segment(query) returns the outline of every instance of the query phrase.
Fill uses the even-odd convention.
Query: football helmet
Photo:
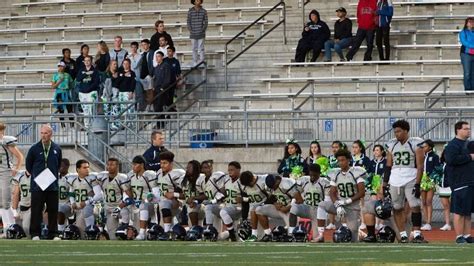
[[[117,229],[115,233],[117,239],[122,240],[134,240],[138,234],[138,232],[136,228],[130,225],[125,224],[121,224]]]
[[[246,240],[251,236],[252,232],[252,228],[249,220],[243,220],[240,224],[238,231],[238,235],[242,240]]]
[[[77,240],[81,239],[81,234],[80,230],[77,226],[73,224],[70,224],[66,226],[62,234],[62,239],[65,240]]]
[[[342,226],[337,229],[337,230],[334,231],[333,236],[333,242],[336,243],[344,243],[351,242],[352,240],[352,235],[351,231],[348,227],[344,226]]]
[[[185,240],[186,236],[186,231],[184,227],[178,224],[175,224],[172,228],[171,233],[172,231],[172,239],[175,240]]]
[[[12,224],[7,228],[6,233],[6,238],[9,239],[20,239],[26,237],[26,235],[22,227],[18,224]]]
[[[212,225],[208,225],[204,228],[203,232],[203,236],[204,240],[209,241],[217,241],[218,237],[218,233],[217,229],[213,226]]]
[[[277,226],[273,229],[272,234],[272,241],[277,242],[283,242],[287,235],[287,231],[284,226]]]
[[[147,236],[147,240],[158,240],[160,235],[161,235],[165,232],[164,231],[163,227],[158,224],[154,223],[150,223],[148,226]]]
[[[387,197],[382,200],[377,200],[375,203],[375,213],[377,217],[384,220],[390,218],[392,213],[393,207],[392,203],[389,197]]]
[[[294,229],[292,233],[294,238],[295,242],[306,242],[307,240],[307,232],[306,228],[302,225],[301,224],[294,228]]]
[[[103,230],[99,233],[98,240],[110,240],[110,237],[107,231],[105,229]]]
[[[101,232],[99,228],[95,225],[91,225],[85,229],[85,239],[88,240],[98,240]]]
[[[395,241],[396,237],[396,232],[389,226],[385,225],[379,230],[376,236],[377,237],[377,241],[383,243],[392,243]]]
[[[202,240],[203,236],[203,229],[201,226],[197,225],[198,226],[192,226],[188,232],[187,233],[185,239],[187,241],[198,241]]]

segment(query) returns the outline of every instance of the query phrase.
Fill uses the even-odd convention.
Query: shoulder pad
[[[122,173],[117,173],[119,174],[115,177],[120,179],[122,180],[124,180],[128,179],[128,176],[126,174]]]
[[[4,136],[1,143],[4,145],[16,145],[17,143],[17,138],[12,136]]]
[[[151,170],[148,170],[144,172],[143,176],[150,179],[154,179],[156,176],[156,172],[155,172]]]
[[[303,176],[299,178],[296,182],[299,186],[302,186],[310,180],[310,177],[308,176]]]
[[[134,176],[136,174],[132,171],[130,171],[126,174],[128,178],[130,178]]]
[[[186,171],[182,169],[173,169],[170,173],[170,174],[172,178],[176,178],[183,177],[186,173]]]
[[[217,172],[213,172],[211,176],[212,177],[218,178],[222,176],[222,175],[226,175],[225,173],[220,171],[215,171]]]
[[[328,172],[328,177],[332,177],[331,178],[335,176],[341,169],[339,168],[332,168],[334,169],[330,169]]]
[[[97,174],[97,178],[98,180],[102,180],[108,177],[108,171],[103,171]]]
[[[422,138],[416,137],[410,137],[408,140],[414,147],[418,147],[416,146],[424,141]]]
[[[385,148],[390,149],[394,146],[392,145],[394,145],[399,141],[395,138],[392,139],[386,142],[385,147]]]

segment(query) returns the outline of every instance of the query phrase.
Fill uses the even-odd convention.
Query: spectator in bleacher
[[[96,105],[92,104],[97,102],[100,83],[100,78],[99,73],[92,65],[92,59],[89,55],[84,58],[84,67],[78,73],[76,80],[76,85],[78,89],[79,93],[79,99],[82,104],[83,113],[85,117],[84,122],[85,127],[90,127],[91,123],[91,118],[95,113],[95,106]]]
[[[308,175],[308,167],[305,160],[302,156],[302,151],[299,145],[296,140],[292,139],[287,139],[286,144],[284,152],[284,156],[278,168],[278,174],[282,175],[282,177],[290,177],[296,179],[304,175]]]
[[[97,71],[101,74],[101,78],[105,78],[105,72],[110,62],[111,58],[109,53],[109,49],[107,45],[104,41],[99,41],[98,45],[97,46],[97,52],[95,58],[94,65]]]
[[[474,90],[474,18],[470,17],[465,20],[465,23],[463,29],[459,34],[459,38],[462,45],[461,50],[461,62],[463,66],[464,78],[464,86],[466,91],[470,90]]]
[[[164,54],[164,58],[168,57],[167,56],[167,51],[168,45],[165,37],[161,36],[163,37],[160,37],[159,42],[160,45],[157,51],[156,49],[154,53],[153,67],[156,67],[157,63],[156,59],[156,55],[158,51],[162,52]]]
[[[83,64],[84,59],[86,56],[90,56],[89,54],[89,50],[90,50],[88,45],[86,44],[82,44],[80,50],[80,54],[76,59],[76,73],[84,66],[84,62]],[[92,56],[91,57],[92,59]]]
[[[175,83],[175,85],[171,87],[171,88],[168,94],[168,99],[165,105],[169,107],[169,106],[173,104],[174,100],[174,98],[176,95],[177,81],[179,82],[181,79],[181,68],[180,63],[178,59],[174,57],[176,49],[172,46],[167,47],[167,56],[164,60],[170,65],[171,69],[171,84]],[[176,108],[172,108],[173,111]]]
[[[208,24],[208,17],[207,12],[202,6],[203,0],[191,0],[191,2],[194,6],[189,9],[187,17],[187,26],[190,33],[190,36],[192,48],[192,53],[193,61],[192,66],[195,66],[201,62],[205,60],[205,50],[204,45],[206,32]]]
[[[320,16],[319,12],[313,9],[309,14],[309,22],[305,25],[302,33],[302,37],[299,41],[296,49],[295,60],[297,62],[305,62],[306,54],[312,50],[313,54],[310,62],[315,62],[319,56],[323,48],[325,43],[330,37],[330,31],[328,26],[324,21],[320,20]]]
[[[72,105],[68,104],[71,100],[70,99],[70,93],[73,87],[74,80],[69,73],[66,72],[67,65],[62,61],[60,61],[57,66],[58,68],[58,73],[53,74],[51,86],[55,90],[53,99],[54,105],[57,109],[57,112],[63,114],[66,109],[69,115],[74,111]],[[61,127],[65,127],[65,123],[61,123]],[[63,121],[65,117],[60,117],[60,120]],[[73,120],[72,116],[69,120]]]
[[[140,72],[140,81],[144,91],[143,94],[143,99],[139,98],[137,99],[139,107],[138,111],[152,110],[152,104],[154,92],[153,91],[153,83],[152,79],[154,67],[153,66],[154,54],[154,50],[150,50],[150,41],[147,39],[143,39],[141,42],[142,52],[141,57],[142,57],[141,61]]]
[[[162,91],[166,91],[171,83],[171,69],[168,63],[164,61],[164,55],[162,52],[158,51],[156,55],[157,66],[153,69],[153,78],[154,96],[153,98],[154,112],[162,112],[166,102],[167,98],[166,93]],[[157,129],[164,127],[164,121],[157,121]],[[166,118],[162,115],[158,115],[158,119],[162,119]]]
[[[378,16],[376,32],[376,43],[379,54],[379,58],[381,61],[386,60],[390,60],[390,25],[394,11],[392,1],[390,0],[378,0],[376,13]],[[384,52],[383,45],[385,48],[385,55]]]
[[[146,160],[146,162],[145,166],[146,170],[158,171],[160,168],[160,164],[159,155],[163,152],[168,150],[164,147],[165,138],[163,132],[158,130],[154,130],[151,135],[151,146],[144,152],[143,156]]]
[[[123,64],[124,59],[127,58],[128,52],[128,51],[122,48],[122,42],[123,40],[121,36],[115,36],[114,39],[114,49],[113,49],[109,51],[110,59],[112,60],[116,60],[118,64],[119,69],[121,69]]]
[[[158,50],[158,49],[160,45],[159,43],[160,37],[164,36],[166,38],[168,45],[173,46],[174,46],[174,44],[171,36],[165,30],[164,21],[160,20],[157,20],[155,23],[155,27],[156,33],[154,34],[153,35],[150,40],[150,48],[153,50]]]
[[[100,96],[102,100],[105,104],[104,105],[104,113],[108,119],[110,117],[117,113],[116,109],[119,107],[115,102],[119,101],[118,100],[119,88],[118,90],[119,78],[119,72],[118,65],[116,60],[111,60],[105,72],[105,79],[103,82],[103,91]]]
[[[377,0],[359,0],[357,8],[357,13],[358,27],[356,35],[353,40],[351,48],[346,56],[347,61],[352,61],[354,57],[361,45],[365,38],[367,45],[367,49],[364,55],[364,61],[372,61],[372,56],[373,44],[376,26],[376,20]]]
[[[71,57],[71,50],[68,48],[63,48],[62,51],[63,58],[60,60],[66,64],[65,72],[69,74],[73,79],[74,80],[76,76],[76,62]]]
[[[143,104],[144,99],[143,88],[140,81],[140,76],[141,62],[142,56],[138,53],[138,49],[139,47],[138,42],[132,42],[130,48],[130,52],[127,57],[130,60],[131,64],[131,68],[134,73],[135,73],[136,79],[136,84],[134,93],[135,97],[136,102],[137,100],[137,105],[135,109],[138,110],[139,108],[140,103]]]
[[[335,22],[334,29],[334,40],[330,40],[326,41],[324,46],[325,48],[325,61],[328,62],[332,61],[331,52],[332,47],[338,55],[341,62],[345,60],[342,49],[349,47],[351,43],[352,39],[352,21],[346,17],[347,13],[346,9],[343,7],[341,7],[336,10],[336,14],[339,19]]]

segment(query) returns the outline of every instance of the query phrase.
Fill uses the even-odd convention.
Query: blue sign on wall
[[[324,128],[325,132],[332,132],[333,130],[333,120],[325,120],[324,123]]]

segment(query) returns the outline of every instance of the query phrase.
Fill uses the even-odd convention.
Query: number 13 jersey
[[[394,186],[399,187],[403,186],[416,178],[417,171],[416,167],[416,157],[415,152],[417,148],[417,145],[424,141],[420,138],[416,137],[410,137],[403,145],[399,140],[393,139],[386,144],[387,150],[391,153],[392,157],[392,168],[389,183]]]

